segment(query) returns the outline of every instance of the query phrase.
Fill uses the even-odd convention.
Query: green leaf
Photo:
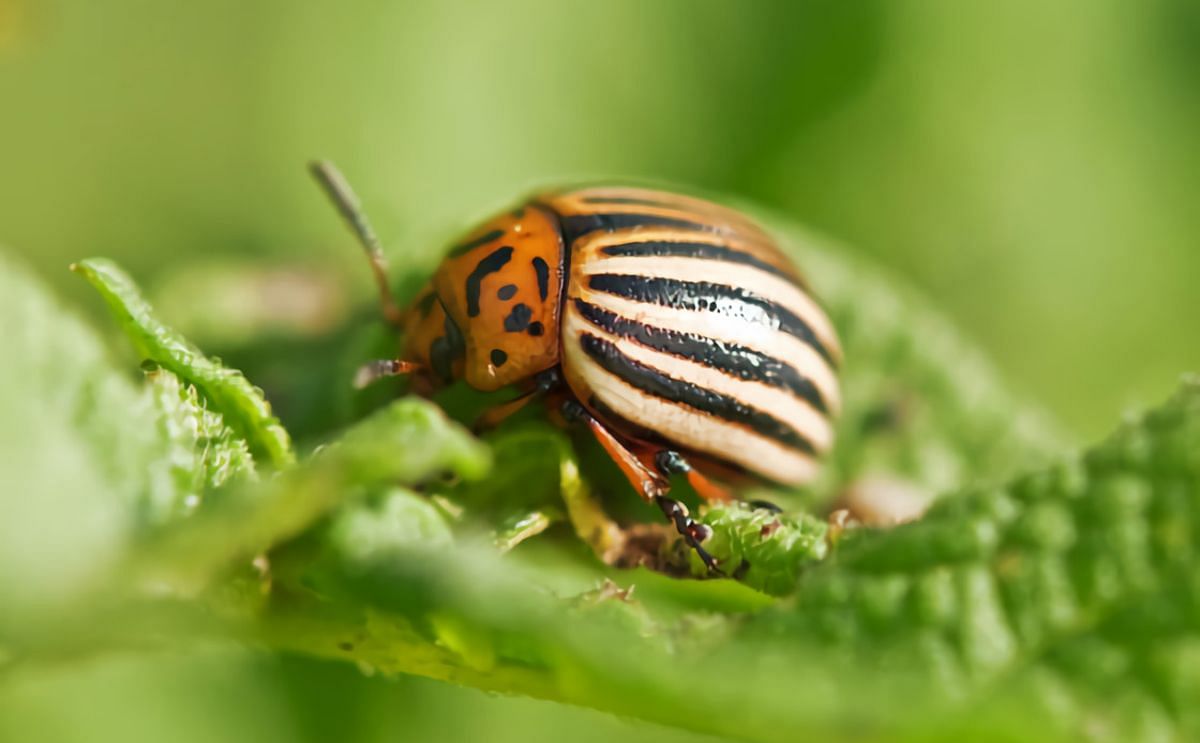
[[[825,558],[828,548],[826,523],[809,515],[780,513],[739,503],[714,505],[706,510],[702,520],[712,531],[712,535],[703,545],[717,560],[723,571],[750,586],[770,594],[783,595],[794,591],[802,571]],[[694,576],[705,576],[707,568],[692,549],[684,551]]]
[[[1200,646],[1200,585],[1194,567],[1200,543],[1200,382],[1190,382],[1170,404],[1123,429],[1081,459],[1014,480],[1005,487],[974,490],[944,500],[921,522],[886,530],[857,530],[845,534],[834,557],[803,571],[796,596],[744,618],[678,613],[608,590],[601,601],[576,605],[569,624],[561,621],[568,599],[546,592],[566,567],[531,563],[464,543],[434,559],[387,559],[359,568],[343,582],[364,614],[329,626],[329,631],[357,639],[342,655],[382,669],[420,673],[487,688],[525,693],[746,738],[774,739],[806,733],[828,739],[859,739],[864,729],[925,737],[937,731],[989,731],[1029,739],[1077,733],[1101,719],[1111,741],[1151,728],[1194,736],[1196,717],[1186,701],[1197,677],[1169,659],[1178,649]],[[279,604],[263,617],[269,627],[304,622],[304,638],[288,633],[286,646],[327,656],[334,645],[314,617],[298,619],[295,606]],[[812,527],[793,548],[812,557],[819,530]],[[746,526],[766,517],[731,509],[727,516]],[[389,638],[406,638],[389,646],[373,634],[382,627]]]
[[[193,386],[184,384],[176,375],[164,369],[154,369],[146,373],[147,384],[158,414],[156,432],[167,449],[161,462],[166,465],[171,483],[165,487],[157,488],[145,502],[143,523],[161,524],[193,513],[209,497],[223,485],[254,477],[255,467],[245,440],[240,437],[226,424],[222,415],[208,409]]]
[[[559,503],[560,482],[559,463],[563,456],[569,456],[569,446],[562,433],[542,424],[526,425],[490,435],[486,441],[498,465],[488,478],[463,483],[447,490],[447,495],[466,508],[477,518],[489,518],[501,514],[506,516],[521,510],[530,510]]]
[[[494,538],[497,549],[501,552],[508,552],[524,541],[543,532],[553,524],[563,518],[562,514],[547,508],[539,510],[518,512],[501,521]]]
[[[1108,655],[1119,668],[1123,690],[1134,692],[1149,709],[1180,716],[1181,681],[1147,663],[1181,640],[1197,642],[1200,625],[1200,583],[1195,578],[1200,529],[1200,380],[1193,379],[1165,406],[1129,424],[1080,459],[1015,480],[1006,487],[971,491],[942,502],[919,522],[880,532],[863,532],[846,538],[834,559],[805,575],[793,609],[761,615],[756,631],[779,632],[824,647],[843,645],[860,664],[896,657],[921,667],[939,668],[961,690],[1044,669],[1063,676],[1073,691],[1100,705],[1113,676],[1095,664],[1097,655]]]
[[[0,365],[0,511],[0,628],[3,632],[67,604],[118,559],[135,523],[134,511],[155,478],[150,474],[161,452],[154,439],[155,416],[150,400],[112,366],[94,333],[49,296],[42,282],[20,263],[0,251],[0,335],[4,340],[4,363]]]
[[[332,548],[349,561],[360,563],[393,558],[415,548],[437,550],[453,544],[452,533],[444,515],[427,500],[410,491],[394,488],[369,502],[350,505],[335,516],[329,528],[328,539]]]
[[[227,424],[248,442],[253,453],[277,468],[292,464],[295,458],[288,434],[273,414],[261,391],[251,385],[240,372],[227,368],[207,357],[184,338],[160,322],[131,279],[111,261],[95,258],[76,263],[71,268],[86,278],[101,295],[140,355],[155,362],[196,387],[215,410],[223,415]]]
[[[254,487],[247,485],[219,499],[212,507],[198,510],[189,520],[161,530],[127,571],[133,581],[169,582],[189,591],[206,584],[218,570],[238,564],[300,534],[338,506],[353,501],[376,488],[388,484],[415,485],[439,474],[450,473],[473,480],[484,476],[490,467],[489,452],[460,426],[446,418],[440,409],[425,400],[410,398],[397,401],[354,426],[303,464],[279,473]]]
[[[841,371],[843,407],[831,462],[812,492],[828,499],[864,477],[880,475],[909,482],[931,498],[975,482],[997,482],[1029,468],[1048,463],[1071,443],[1043,411],[1007,391],[984,356],[920,295],[893,276],[849,251],[768,214],[763,221],[775,226],[789,252],[809,278],[839,332],[845,356]]]

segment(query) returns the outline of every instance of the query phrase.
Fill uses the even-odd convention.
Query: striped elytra
[[[594,187],[543,194],[478,228],[453,247],[408,314],[405,356],[435,386],[461,378],[481,391],[517,384],[528,394],[496,416],[496,420],[537,396],[582,416],[637,489],[648,499],[666,494],[670,474],[685,473],[703,496],[720,497],[725,491],[703,477],[726,480],[747,474],[790,486],[810,481],[833,442],[833,419],[840,407],[837,373],[841,352],[834,328],[793,265],[766,232],[737,211],[692,197],[638,188]]]

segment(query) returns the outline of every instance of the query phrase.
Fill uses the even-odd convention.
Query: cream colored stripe
[[[626,213],[659,214],[670,216],[677,214],[684,218],[690,214],[692,222],[698,218],[702,221],[711,222],[715,220],[726,221],[740,229],[753,232],[754,236],[771,240],[761,226],[742,212],[727,206],[703,199],[674,193],[645,189],[616,187],[612,188],[596,187],[557,195],[565,213],[598,213],[620,211]],[[617,203],[592,203],[584,200],[589,197],[608,198],[633,198],[656,202],[661,205]]]
[[[648,348],[630,340],[611,334],[587,321],[573,307],[568,309],[568,327],[571,332],[585,331],[603,338],[617,345],[624,354],[634,360],[659,371],[674,379],[689,382],[704,388],[736,399],[748,406],[768,414],[791,426],[814,445],[818,452],[828,451],[833,439],[832,429],[827,418],[805,401],[786,390],[759,382],[747,381],[722,372],[716,368]]]
[[[733,249],[742,249],[751,254],[756,255],[747,245],[757,245],[748,241],[740,241],[736,235],[728,235],[707,231],[682,230],[678,228],[648,225],[609,232],[595,232],[587,234],[573,245],[576,258],[582,253],[593,254],[608,246],[652,241],[705,243],[720,247],[729,247]]]
[[[578,297],[630,320],[677,332],[698,334],[722,342],[740,345],[770,356],[792,366],[801,376],[811,380],[826,402],[831,412],[836,415],[841,404],[837,380],[829,364],[807,343],[787,333],[762,325],[712,312],[695,312],[665,307],[651,303],[642,303],[606,293],[591,291],[574,282],[570,297]]]
[[[620,416],[635,424],[657,432],[683,447],[736,463],[756,473],[782,484],[797,485],[811,480],[819,466],[814,458],[780,444],[745,427],[724,421],[709,414],[646,394],[600,367],[583,351],[577,340],[578,325],[569,329],[564,351],[566,359],[592,395]]]
[[[640,227],[607,232],[597,231],[581,237],[573,246],[573,261],[580,265],[592,259],[602,249],[610,246],[652,241],[701,243],[743,252],[787,272],[796,272],[790,260],[773,243],[749,239],[740,232],[722,233],[708,231],[686,230],[656,226],[638,226]]]
[[[778,276],[750,265],[710,259],[668,256],[611,256],[595,255],[580,265],[580,272],[585,275],[611,273],[694,282],[706,282],[741,288],[789,310],[807,323],[824,347],[836,358],[840,355],[834,330],[823,310],[802,290],[794,284]]]

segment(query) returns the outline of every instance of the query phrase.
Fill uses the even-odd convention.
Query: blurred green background
[[[693,0],[345,3],[211,0],[192,4],[130,0],[0,0],[0,243],[24,257],[89,315],[100,305],[64,268],[71,260],[100,253],[117,259],[168,303],[222,260],[299,267],[366,303],[370,286],[349,240],[302,170],[311,156],[335,158],[360,192],[397,265],[432,267],[444,242],[474,219],[541,184],[600,177],[666,180],[761,203],[870,254],[920,287],[989,351],[1016,390],[1044,404],[1081,437],[1094,438],[1126,409],[1165,397],[1182,371],[1200,369],[1200,208],[1200,4],[1191,0],[1016,2],[748,2]],[[219,648],[186,658],[97,659],[24,678],[0,693],[0,739],[139,740],[496,738],[685,739],[691,736],[544,703],[494,698],[421,680],[379,681],[349,668]],[[322,306],[329,314],[347,310],[335,297]]]

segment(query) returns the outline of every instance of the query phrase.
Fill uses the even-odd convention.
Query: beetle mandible
[[[710,569],[717,565],[701,544],[707,533],[669,493],[671,475],[684,475],[698,494],[706,500],[730,500],[728,485],[751,477],[789,486],[810,481],[833,442],[833,420],[841,407],[837,374],[842,355],[836,331],[798,272],[765,231],[738,211],[698,198],[643,188],[594,186],[541,193],[478,227],[452,248],[410,306],[401,312],[391,295],[382,251],[352,191],[332,164],[317,161],[311,169],[356,234],[369,256],[386,318],[405,333],[401,357],[367,364],[355,382],[361,386],[383,375],[408,374],[426,392],[460,380],[483,392],[515,385],[520,395],[484,413],[480,423],[493,426],[534,400],[542,400],[564,421],[585,425],[643,499],[658,506]]]

